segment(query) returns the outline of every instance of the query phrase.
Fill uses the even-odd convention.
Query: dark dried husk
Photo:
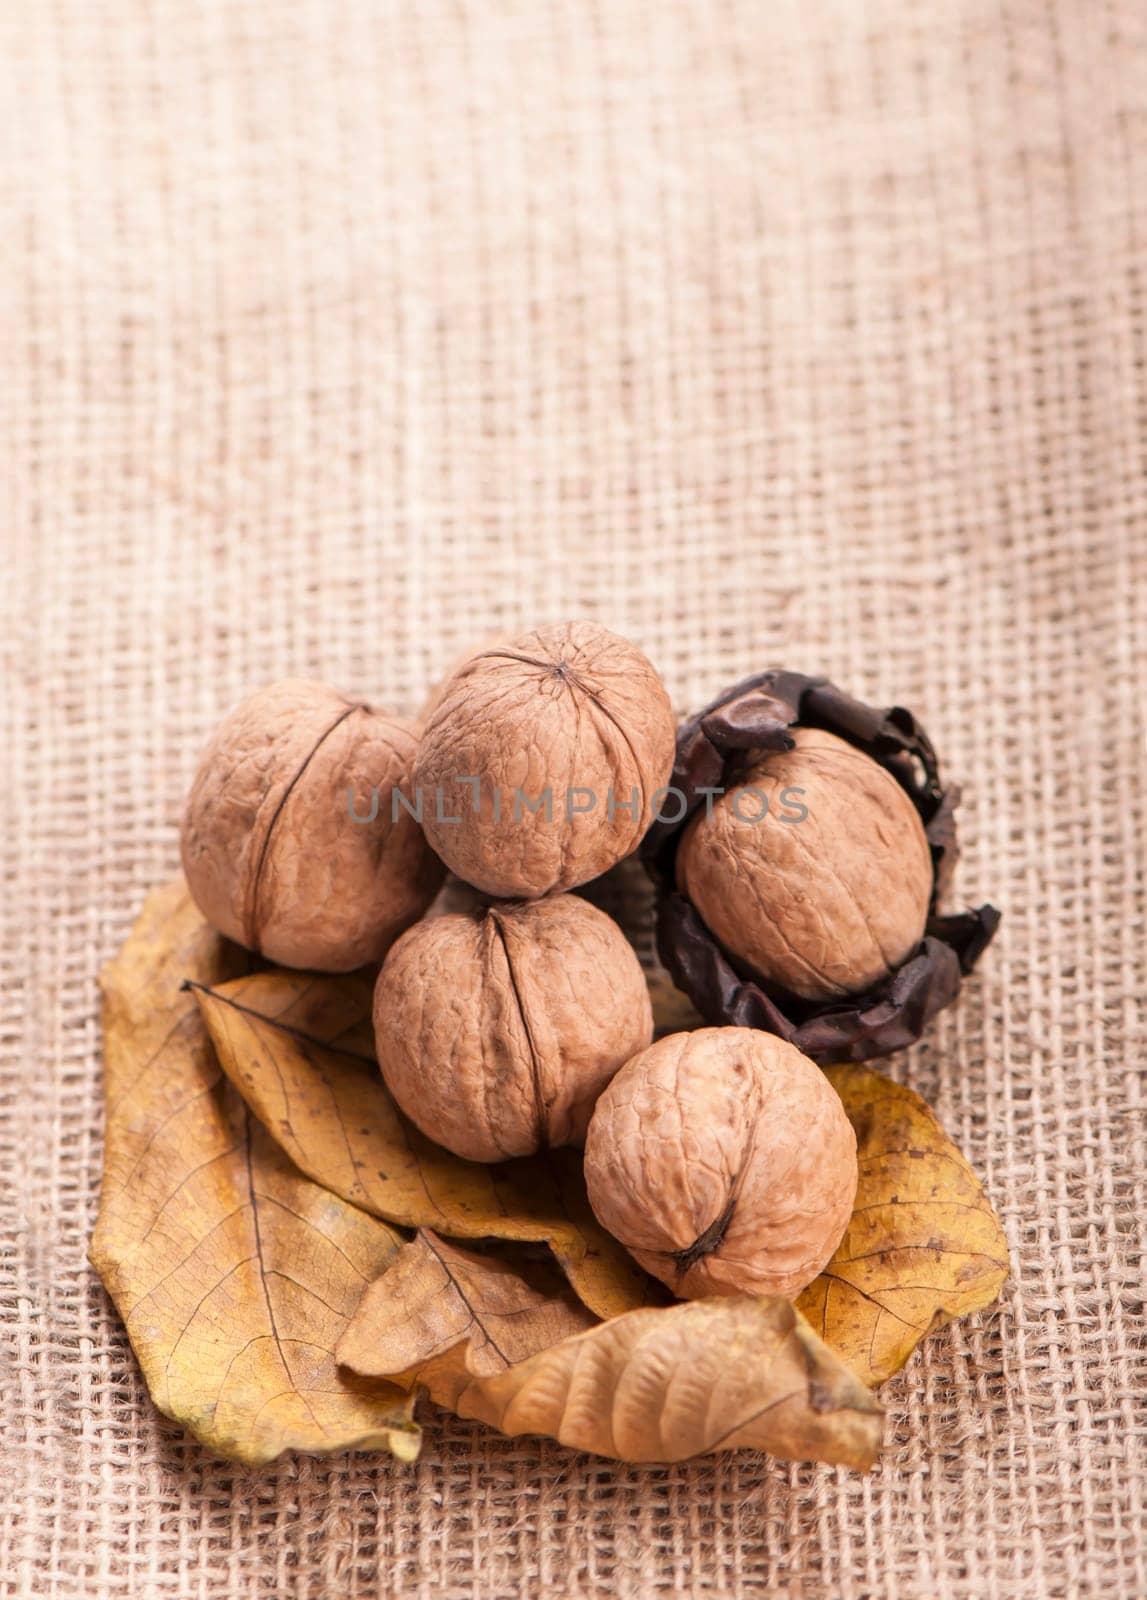
[[[781,1036],[818,1062],[863,1061],[915,1043],[934,1015],[950,1003],[996,931],[1001,913],[989,904],[957,914],[939,915],[939,901],[950,880],[958,853],[954,815],[960,791],[941,787],[936,751],[914,715],[902,707],[874,708],[852,698],[827,680],[778,669],[744,678],[679,727],[672,786],[686,797],[680,819],[654,822],[642,844],[642,855],[657,887],[657,935],[659,955],[673,979],[709,1023],[760,1028]],[[705,788],[728,787],[750,752],[793,748],[792,726],[822,729],[852,743],[891,773],[909,796],[922,819],[932,855],[934,883],[924,940],[908,958],[872,988],[845,1001],[809,1002],[752,974],[720,945],[675,883],[675,856],[686,823],[704,802]],[[666,801],[666,810],[680,808],[674,795]]]

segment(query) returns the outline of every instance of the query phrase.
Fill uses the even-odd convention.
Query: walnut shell
[[[599,1099],[586,1139],[585,1176],[591,1205],[599,1220],[645,1268],[685,1299],[743,1293],[796,1296],[828,1263],[851,1217],[857,1185],[856,1139],[839,1097],[819,1069],[791,1045],[771,1035],[746,1028],[705,1028],[666,1036],[627,1062]]]
[[[424,731],[415,767],[415,782],[423,804],[423,825],[433,847],[456,874],[492,895],[533,898],[589,882],[636,848],[650,821],[655,793],[668,782],[675,751],[675,722],[668,696],[651,664],[635,646],[593,622],[547,625],[507,643],[489,646],[463,664],[439,693]]]
[[[397,785],[410,797],[410,780],[417,739],[407,723],[320,683],[286,679],[256,692],[231,711],[215,731],[203,754],[184,809],[181,844],[184,872],[195,901],[217,931],[269,959],[286,965],[338,972],[380,961],[394,939],[424,911],[445,875],[413,817],[405,809],[392,821],[392,789]]]
[[[754,759],[740,780],[706,810],[698,811],[684,832],[676,858],[677,883],[719,943],[763,980],[808,1000],[825,1000],[865,991],[899,965],[923,939],[933,887],[933,865],[925,830],[913,801],[891,773],[849,742],[819,729],[792,728],[793,749],[767,752]]]
[[[460,1156],[480,1162],[530,1154],[546,1145],[581,1144],[596,1098],[623,1062],[652,1039],[651,1004],[642,969],[630,945],[612,919],[578,897],[561,895],[543,901],[490,904],[470,914],[449,914],[419,923],[395,943],[380,972],[373,1003],[377,1053],[384,1080],[398,1104],[424,1133]]]
[[[473,657],[490,649],[512,644],[512,635],[500,632],[488,634],[479,641],[475,641],[467,649],[453,654],[449,663],[432,684],[417,714],[417,722],[420,732],[430,720],[453,682],[455,676]]]

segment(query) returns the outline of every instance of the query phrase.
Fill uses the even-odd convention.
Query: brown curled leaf
[[[882,984],[849,1002],[823,1007],[789,998],[772,998],[759,983],[738,973],[691,904],[679,893],[664,895],[658,904],[658,940],[660,952],[676,982],[694,999],[700,1011],[716,1025],[752,1027],[775,1033],[822,1065],[836,1057],[874,1058],[908,1046],[921,1037],[930,1018],[955,1000],[961,985],[961,949],[983,951],[999,919],[992,907],[930,922],[944,924],[951,935],[942,939],[927,934],[917,951]]]
[[[257,1466],[290,1449],[310,1452],[383,1448],[408,1461],[418,1454],[419,1438],[408,1397],[394,1386],[339,1373],[333,1351],[366,1286],[392,1260],[401,1238],[395,1231],[308,1181],[257,1124],[220,1070],[193,998],[180,990],[188,975],[208,984],[233,978],[249,958],[210,931],[180,880],[151,895],[122,951],[103,973],[107,1121],[103,1187],[90,1258],[116,1304],[157,1407],[220,1454]]]
[[[374,1061],[370,1022],[373,985],[362,975],[338,977],[271,970],[215,987],[198,987],[195,994],[223,1067],[252,1110],[300,1169],[351,1204],[405,1227],[429,1227],[457,1238],[491,1237],[548,1244],[582,1300],[596,1315],[611,1316],[665,1298],[622,1248],[599,1226],[588,1204],[578,1151],[560,1148],[532,1158],[498,1164],[477,1164],[457,1158],[425,1136],[397,1110]]]
[[[903,707],[877,708],[862,703],[824,679],[772,669],[740,681],[680,725],[671,787],[685,798],[683,807],[666,808],[673,820],[655,820],[644,838],[640,853],[657,886],[657,947],[669,974],[710,1024],[755,1027],[776,1033],[819,1062],[872,1059],[904,1047],[919,1038],[932,1017],[951,1002],[996,931],[1001,915],[991,904],[949,915],[939,914],[939,901],[950,879],[958,852],[954,816],[959,790],[941,786],[937,754],[917,718]],[[818,729],[849,741],[896,778],[921,816],[932,859],[934,884],[925,937],[906,959],[866,991],[841,999],[809,1002],[777,984],[765,984],[721,946],[689,900],[675,888],[676,855],[688,820],[705,802],[706,792],[728,787],[749,753],[790,749],[793,726]]]
[[[496,1256],[458,1247],[428,1230],[420,1230],[413,1242],[403,1247],[392,1265],[367,1290],[339,1346],[337,1358],[361,1375],[382,1376],[418,1369],[419,1379],[442,1405],[454,1406],[448,1396],[460,1391],[470,1376],[500,1371],[591,1327],[597,1322],[560,1275],[538,1263],[514,1265]]]
[[[995,1301],[1010,1268],[1003,1228],[977,1176],[920,1097],[869,1068],[847,1064],[826,1068],[857,1134],[859,1183],[852,1219],[829,1265],[795,1302],[817,1332],[866,1384],[879,1384],[904,1365],[919,1342],[934,1329]]]
[[[462,1309],[454,1307],[453,1335],[411,1325],[403,1304],[387,1307],[388,1272],[372,1290],[339,1350],[344,1359],[366,1359],[370,1372],[386,1372],[401,1384],[424,1384],[434,1402],[514,1436],[539,1433],[575,1449],[634,1463],[674,1462],[720,1450],[755,1447],[785,1459],[817,1460],[867,1469],[879,1450],[882,1414],[876,1399],[820,1340],[790,1303],[780,1298],[729,1297],[632,1312],[565,1339],[509,1365],[498,1361]],[[530,1338],[546,1337],[548,1311],[529,1304]],[[483,1292],[509,1299],[512,1292],[500,1284]],[[471,1280],[483,1272],[475,1259],[467,1267]]]

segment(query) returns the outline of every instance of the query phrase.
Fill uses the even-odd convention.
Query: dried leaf
[[[882,1413],[874,1397],[819,1340],[790,1303],[780,1298],[730,1297],[635,1311],[582,1332],[507,1366],[508,1357],[551,1334],[557,1313],[522,1284],[506,1286],[507,1268],[468,1255],[463,1282],[445,1265],[437,1281],[447,1309],[431,1310],[434,1279],[423,1257],[410,1255],[410,1272],[391,1287],[392,1268],[369,1292],[339,1350],[340,1357],[373,1373],[386,1372],[402,1384],[424,1384],[434,1402],[512,1435],[545,1434],[568,1446],[633,1463],[672,1462],[718,1450],[749,1447],[788,1459],[819,1460],[867,1469],[879,1449]],[[527,1327],[499,1353],[491,1351],[491,1337],[504,1337],[516,1307]]]
[[[91,1258],[122,1316],[155,1403],[212,1449],[255,1465],[291,1449],[312,1451],[386,1447],[407,1461],[417,1455],[419,1439],[408,1397],[392,1385],[352,1378],[338,1371],[333,1351],[365,1287],[395,1256],[401,1236],[302,1177],[254,1120],[221,1072],[194,1001],[179,988],[187,976],[209,984],[233,977],[248,957],[210,932],[180,881],[151,895],[126,944],[103,974],[107,1115],[104,1178]]]
[[[454,1409],[456,1397],[471,1376],[498,1372],[595,1325],[597,1321],[555,1272],[536,1267],[528,1273],[503,1259],[454,1246],[428,1230],[420,1230],[414,1241],[401,1249],[394,1263],[368,1288],[337,1350],[338,1360],[363,1375],[384,1377],[414,1369],[437,1401]]]
[[[796,1304],[819,1334],[866,1384],[878,1384],[902,1367],[920,1340],[934,1329],[995,1301],[1006,1279],[1009,1266],[1004,1232],[977,1176],[919,1096],[873,1070],[852,1064],[826,1068],[857,1134],[859,1182],[853,1217],[827,1269],[799,1296]]]
[[[215,987],[197,988],[197,998],[222,1065],[251,1108],[302,1171],[356,1206],[401,1225],[430,1228],[461,1238],[491,1237],[548,1243],[584,1303],[599,1316],[610,1316],[667,1298],[593,1218],[585,1192],[580,1153],[564,1148],[530,1159],[488,1166],[464,1161],[428,1140],[398,1111],[375,1065],[370,1020],[372,985],[363,976],[337,977],[271,970]]]

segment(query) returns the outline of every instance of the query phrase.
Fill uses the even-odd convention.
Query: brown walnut
[[[413,817],[402,807],[393,821],[392,791],[396,785],[408,794],[417,739],[409,724],[320,683],[289,679],[257,691],[228,714],[205,748],[186,803],[181,836],[183,866],[191,892],[204,915],[220,933],[278,963],[327,971],[346,971],[381,960],[392,941],[422,913],[436,892],[444,874]]]
[[[590,881],[635,849],[649,823],[657,791],[667,784],[675,749],[675,722],[668,696],[652,665],[635,646],[592,621],[544,626],[514,640],[488,646],[465,662],[435,695],[414,768],[426,833],[435,850],[456,874],[492,895],[536,898]]]
[[[657,948],[667,971],[709,1023],[765,1029],[784,1039],[821,1064],[862,1061],[905,1047],[920,1037],[931,1018],[953,1001],[996,931],[1001,915],[990,903],[949,913],[939,909],[958,855],[955,816],[960,790],[941,784],[939,756],[918,719],[903,706],[876,707],[857,700],[826,679],[770,668],[726,689],[679,725],[672,783],[676,810],[667,807],[652,823],[640,851],[657,887]],[[744,930],[726,930],[727,946],[714,934],[684,888],[688,867],[678,871],[677,856],[690,826],[715,795],[744,782],[744,773],[768,753],[791,751],[801,728],[833,733],[897,782],[921,820],[932,861],[932,889],[923,938],[904,959],[863,990],[809,1000],[774,977],[767,980],[734,952]],[[740,803],[742,814],[754,815],[761,799],[750,796]],[[781,793],[782,815],[797,816]],[[895,882],[888,891],[895,903],[903,900]],[[710,912],[719,923],[722,909],[710,899]],[[777,831],[777,811],[765,826]]]
[[[545,1146],[581,1143],[597,1097],[623,1062],[648,1044],[653,1034],[650,999],[640,963],[616,923],[578,896],[559,895],[542,901],[489,904],[471,913],[437,916],[418,923],[395,944],[382,967],[375,992],[374,1019],[378,1059],[385,1082],[400,1107],[427,1136],[468,1160],[491,1161],[530,1154]]]
[[[819,1068],[792,1046],[771,1035],[747,1028],[707,1028],[666,1036],[627,1062],[599,1099],[586,1139],[585,1176],[591,1205],[601,1224],[625,1245],[638,1262],[684,1299],[741,1293],[795,1297],[827,1264],[849,1223],[857,1186],[856,1140],[840,1099]]]
[[[890,773],[849,742],[816,728],[792,729],[792,749],[765,752],[752,761],[740,781],[714,802],[710,812],[698,811],[684,833],[676,857],[677,884],[721,944],[760,978],[807,1000],[820,1001],[863,992],[899,966],[922,941],[933,888],[933,865],[924,826],[910,797]]]

